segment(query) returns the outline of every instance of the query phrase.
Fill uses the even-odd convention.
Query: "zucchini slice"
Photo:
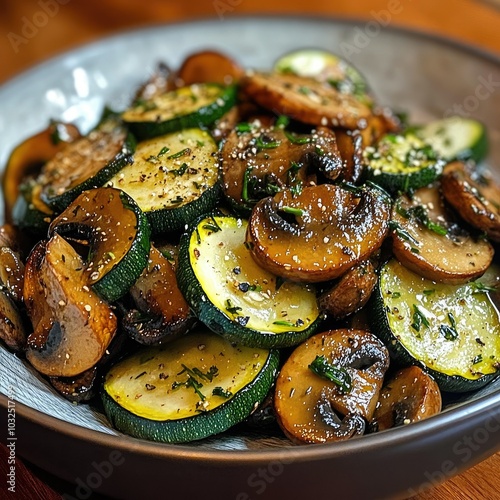
[[[107,416],[117,429],[134,437],[169,443],[182,443],[201,439],[224,431],[248,417],[264,399],[275,380],[279,359],[278,352],[236,345],[221,337],[205,331],[197,331],[164,346],[142,350],[113,366],[105,377],[102,398]]]
[[[409,270],[393,258],[381,268],[378,284],[373,296],[372,329],[377,335],[382,338],[393,356],[406,365],[422,364],[436,380],[442,391],[464,392],[480,388],[498,375],[500,364],[500,319],[498,311],[485,291],[485,286],[479,281],[461,285],[451,285],[439,283],[423,278]]]
[[[290,74],[294,74],[303,77],[310,77],[327,83],[340,92],[353,95],[361,101],[368,105],[372,105],[372,99],[369,95],[367,82],[360,72],[345,60],[339,56],[328,51],[317,49],[301,49],[286,54],[278,59],[274,65],[274,70],[279,73]]]
[[[132,163],[132,154],[135,148],[135,139],[122,127],[116,127],[109,131],[96,129],[86,136],[72,142],[45,164],[37,180],[42,187],[40,198],[52,208],[57,211],[62,211],[81,193],[85,190],[102,186],[119,170],[128,164]]]
[[[193,128],[155,138],[139,143],[134,158],[134,163],[124,168],[108,181],[108,186],[121,189],[132,197],[147,217],[153,232],[157,234],[182,229],[201,213],[205,213],[213,209],[220,196],[220,190],[217,151],[217,146],[209,134],[201,129]]]
[[[147,100],[137,100],[134,105],[125,111],[122,116],[123,119],[137,136],[143,139],[150,138],[188,128],[207,127],[223,116],[236,102],[237,89],[235,85],[225,86],[213,83],[197,83],[164,93]]]
[[[45,203],[41,199],[41,185],[37,183],[32,178],[21,184],[19,188],[19,194],[12,210],[12,220],[15,225],[22,229],[26,229],[35,234],[45,237],[50,223],[54,215],[53,210]]]
[[[178,281],[181,290],[198,318],[211,329],[232,341],[245,345],[270,348],[295,345],[310,336],[318,327],[320,316],[314,289],[310,287],[281,280],[258,266],[253,259],[250,251],[245,244],[247,221],[228,216],[204,216],[195,223],[193,229],[182,236],[179,250]]]
[[[459,116],[454,116],[432,122],[420,128],[416,128],[416,134],[427,143],[431,145],[438,154],[447,161],[472,159],[478,163],[486,157],[488,150],[488,141],[487,132],[485,126],[476,120]]]
[[[366,147],[364,151],[365,177],[392,193],[403,192],[403,193],[426,186],[434,181],[441,173],[445,164],[444,160],[440,159],[431,146],[413,134],[402,135],[388,134],[379,141],[376,147]]]
[[[112,188],[99,188],[83,192],[66,210],[53,220],[49,228],[49,237],[57,233],[68,239],[74,239],[78,242],[87,244],[90,248],[87,265],[89,272],[89,283],[100,296],[109,301],[114,301],[125,295],[147,265],[150,246],[150,230],[145,216],[130,197],[122,191]]]

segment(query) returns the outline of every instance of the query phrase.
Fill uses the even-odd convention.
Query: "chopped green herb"
[[[188,155],[191,153],[191,149],[190,148],[186,148],[182,150],[167,157],[167,159],[177,159],[183,156]]]
[[[235,128],[237,132],[238,133],[242,133],[251,132],[252,128],[252,126],[248,123],[238,123]]]
[[[226,310],[231,314],[237,314],[240,310],[241,312],[242,308],[238,306],[233,306],[230,299],[227,299],[226,302]]]
[[[413,305],[413,322],[410,326],[418,332],[419,332],[422,325],[428,328],[429,328],[430,324],[427,318],[418,305],[414,304]]]
[[[233,395],[231,391],[225,390],[222,387],[218,386],[214,388],[211,395],[218,396],[228,399]]]
[[[298,216],[303,216],[305,212],[305,210],[298,208],[291,207],[287,206],[283,206],[280,210],[283,212],[293,215]]]
[[[209,231],[216,232],[221,231],[221,228],[213,216],[211,218],[212,223],[207,223],[202,226],[203,228]]]
[[[472,361],[472,364],[475,365],[482,362],[483,360],[482,356],[480,353],[479,355],[475,356]]]
[[[430,220],[428,214],[427,208],[421,205],[417,205],[406,212],[411,216],[414,216],[418,221],[428,229],[435,233],[439,235],[445,235],[449,232],[445,227]]]
[[[273,324],[279,326],[294,327],[297,325],[294,323],[289,321],[283,320],[276,320],[278,321],[274,321]]]
[[[284,131],[285,135],[289,141],[293,144],[297,144],[299,145],[306,144],[311,142],[311,138],[308,136],[302,137],[298,137],[294,134],[290,132]]]
[[[394,221],[390,220],[392,221],[389,221],[389,229],[391,230],[398,236],[404,240],[410,243],[417,245],[419,245],[419,243],[408,231],[401,227],[401,226],[398,222]]]
[[[288,125],[290,120],[289,119],[286,115],[280,115],[276,121],[275,126],[278,128],[286,128]]]
[[[188,164],[184,162],[184,163],[180,164],[182,165],[177,169],[171,171],[177,176],[182,176],[186,171],[188,167]]]
[[[429,296],[435,293],[435,289],[425,289],[427,290],[423,290],[424,295]]]
[[[393,292],[391,295],[391,297],[396,299],[401,297],[401,293],[399,292]]]
[[[475,291],[479,293],[486,292],[497,292],[499,288],[498,285],[496,286],[487,285],[479,281],[471,282],[471,286],[475,289]]]
[[[278,141],[269,140],[268,136],[262,135],[256,138],[255,144],[259,150],[266,149],[273,149],[278,147],[281,143],[282,142]]]
[[[338,386],[343,393],[350,393],[352,386],[352,379],[348,372],[343,368],[338,368],[326,360],[325,356],[321,355],[316,357],[312,363],[308,367],[313,373],[334,383]]]
[[[440,334],[444,336],[446,340],[453,341],[457,339],[458,338],[458,334],[456,330],[449,326],[444,324],[439,325]]]

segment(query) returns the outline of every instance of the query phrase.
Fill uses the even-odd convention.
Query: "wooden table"
[[[388,8],[388,0],[309,0],[305,2],[301,0],[242,0],[178,1],[150,0],[139,2],[132,0],[43,0],[23,2],[16,0],[1,0],[0,7],[0,83],[33,64],[75,46],[122,29],[141,26],[153,22],[183,20],[195,17],[240,15],[247,13],[276,13],[280,12],[352,17],[368,19],[375,13]],[[500,53],[500,11],[495,6],[500,7],[499,0],[490,0],[483,3],[470,0],[400,0],[401,12],[393,17],[392,21],[395,25],[406,26],[437,33],[471,43],[496,53]],[[423,492],[414,498],[418,500],[500,499],[500,454],[496,454],[481,464],[429,491]],[[61,489],[60,483],[35,470],[34,477],[43,475],[43,481]],[[0,447],[0,463],[4,462],[5,457]],[[48,492],[43,498],[49,500]]]

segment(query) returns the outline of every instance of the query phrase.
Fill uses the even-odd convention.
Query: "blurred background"
[[[0,7],[0,83],[32,65],[73,47],[122,30],[157,23],[181,21],[203,17],[219,18],[222,22],[229,17],[260,13],[331,16],[365,19],[377,19],[377,13],[391,8],[395,13],[390,24],[409,27],[450,37],[500,54],[500,0],[335,0],[198,0],[192,1],[170,0],[149,0],[141,2],[130,0],[0,0]]]

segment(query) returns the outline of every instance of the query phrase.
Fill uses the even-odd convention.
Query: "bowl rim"
[[[184,444],[169,444],[137,439],[121,433],[111,434],[81,426],[57,418],[15,400],[16,414],[37,427],[56,432],[77,441],[103,446],[115,450],[163,459],[167,458],[195,462],[209,462],[222,465],[237,462],[258,465],[263,462],[283,459],[284,455],[297,462],[325,459],[383,448],[401,446],[416,439],[424,440],[444,430],[455,421],[463,422],[473,417],[477,420],[492,416],[494,410],[500,408],[500,388],[491,393],[444,411],[426,420],[414,423],[410,426],[391,429],[377,433],[365,435],[359,438],[337,443],[326,443],[321,445],[283,446],[258,449],[214,449],[191,446]],[[89,42],[79,44],[66,51],[61,52],[18,73],[0,84],[0,93],[48,66],[56,65],[68,58],[78,56],[82,52],[91,52],[106,44],[141,33],[159,31],[168,27],[220,23],[220,19],[214,16],[207,16],[180,21],[151,23],[140,27],[121,30]],[[383,28],[387,32],[435,42],[480,58],[500,67],[500,55],[478,46],[450,37],[420,29],[391,25]],[[369,21],[364,18],[272,13],[268,14],[240,14],[227,16],[226,21],[232,23],[278,21],[287,22],[294,21],[359,26]],[[0,391],[0,408],[7,410],[9,398]]]

